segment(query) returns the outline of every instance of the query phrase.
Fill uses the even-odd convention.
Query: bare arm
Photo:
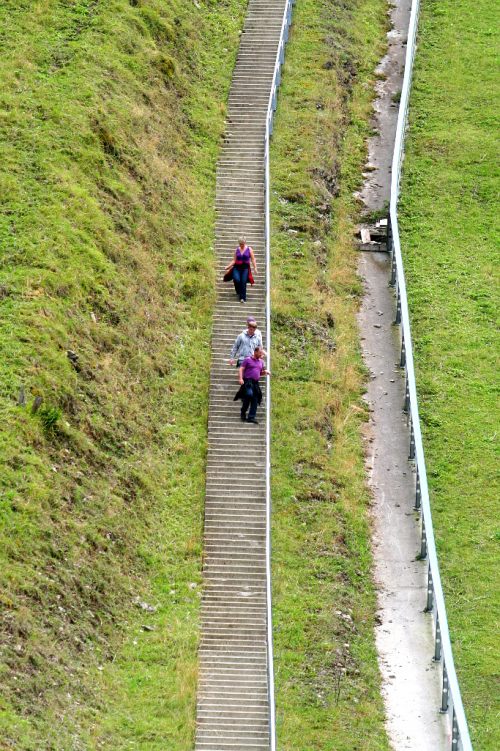
[[[250,248],[249,247],[250,257],[256,276],[258,273],[255,258],[253,250]]]
[[[234,258],[232,262],[227,266],[225,267],[225,271],[229,271],[234,267],[236,260],[236,249],[235,251]]]
[[[263,346],[262,335],[260,331],[259,330],[258,338],[258,342],[257,342],[260,347],[262,347],[264,356],[267,357],[267,353],[264,349]]]
[[[240,366],[239,371],[239,381],[240,385],[244,385],[243,373],[244,369],[243,366]]]
[[[230,357],[230,361],[231,367],[234,363],[234,359],[240,347],[240,336],[242,335],[239,335],[236,340],[233,346]]]

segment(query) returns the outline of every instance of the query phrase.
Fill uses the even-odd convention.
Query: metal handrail
[[[442,691],[440,711],[449,715],[451,727],[451,748],[455,751],[473,751],[454,663],[434,537],[424,454],[419,416],[407,296],[397,217],[397,208],[404,153],[404,142],[407,125],[412,72],[416,49],[420,0],[412,0],[412,5],[408,36],[404,77],[398,119],[392,168],[390,209],[388,232],[388,250],[392,250],[392,268],[391,283],[396,286],[397,300],[396,324],[401,324],[402,347],[401,364],[406,370],[406,408],[411,422],[410,459],[415,461],[417,476],[417,484],[415,508],[421,510],[422,537],[421,552],[422,557],[427,557],[427,610],[434,614],[435,640],[434,660],[442,666]]]
[[[267,369],[271,371],[271,330],[270,271],[270,176],[269,153],[270,138],[273,130],[273,113],[277,105],[277,91],[280,81],[280,73],[281,65],[284,59],[284,49],[288,36],[288,27],[291,23],[292,7],[295,0],[286,0],[268,107],[266,118],[264,163],[265,169],[265,243],[266,265],[266,332],[267,354]],[[270,485],[271,469],[270,447],[271,441],[271,388],[269,375],[267,376],[266,405],[266,588],[267,634],[268,681],[270,750],[276,751],[276,726],[275,685],[273,645],[272,588],[271,565],[271,493]]]

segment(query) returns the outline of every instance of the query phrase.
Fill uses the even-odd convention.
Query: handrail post
[[[427,541],[425,525],[425,516],[426,515],[422,514],[421,523],[421,545],[420,558],[424,560],[427,556]]]
[[[396,257],[394,249],[392,252],[391,274],[391,278],[389,284],[393,288],[396,284],[397,276],[397,272]]]
[[[433,661],[436,662],[440,662],[441,658],[441,632],[439,624],[439,616],[436,616],[435,640],[435,651]]]
[[[421,507],[421,496],[420,479],[420,475],[417,466],[416,481],[416,485],[415,504],[413,508],[415,511],[419,511]]]
[[[434,587],[431,567],[429,562],[428,569],[427,596],[426,612],[431,612],[433,608]]]
[[[396,317],[394,323],[394,325],[400,325],[402,320],[402,310],[401,297],[399,280],[398,279],[397,286],[397,296],[396,313]]]
[[[446,664],[443,664],[443,670],[442,693],[440,713],[446,713],[448,710],[448,678],[447,673]]]
[[[395,286],[396,282],[397,271],[396,262],[396,256],[394,243],[392,223],[390,214],[390,212],[388,216],[387,235],[387,250],[392,253],[391,266],[391,271],[390,286]]]
[[[452,730],[452,746],[451,744],[452,751],[457,751],[458,747],[459,735],[459,731],[455,709],[453,709]]]
[[[409,461],[414,461],[415,457],[415,433],[413,424],[413,420],[410,418],[411,427],[410,432],[410,444]]]
[[[392,233],[390,213],[389,211],[387,214],[387,227],[386,244],[386,248],[387,252],[391,253],[393,249],[392,238]]]

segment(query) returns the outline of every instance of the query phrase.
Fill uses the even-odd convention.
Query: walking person
[[[239,378],[240,388],[234,399],[236,402],[240,398],[243,402],[241,410],[241,420],[251,423],[258,424],[256,419],[257,407],[262,400],[262,393],[259,384],[260,374],[271,375],[269,371],[265,370],[262,356],[264,352],[261,346],[255,348],[252,356],[244,359],[239,369]],[[246,413],[250,406],[249,412],[247,418]]]
[[[252,356],[254,351],[257,346],[262,347],[263,343],[261,333],[254,318],[249,318],[247,321],[247,330],[243,331],[236,339],[231,352],[230,363],[232,367],[233,364],[237,355],[237,366],[240,367],[244,359]]]
[[[242,303],[246,302],[246,291],[248,280],[253,284],[253,280],[250,268],[250,263],[253,266],[255,275],[258,274],[255,258],[252,248],[246,245],[246,241],[245,237],[240,237],[238,246],[235,251],[234,259],[225,269],[224,281],[233,279],[236,294],[238,295]]]

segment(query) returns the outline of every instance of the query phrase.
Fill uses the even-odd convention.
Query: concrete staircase
[[[217,172],[216,210],[216,251],[220,271],[217,284],[218,300],[214,315],[209,416],[209,444],[206,485],[204,583],[202,606],[202,634],[199,655],[199,686],[195,751],[262,751],[270,746],[267,667],[266,576],[265,540],[266,528],[266,485],[265,378],[261,378],[264,401],[258,413],[259,425],[243,423],[240,419],[241,402],[232,401],[239,387],[237,369],[229,366],[231,347],[237,335],[246,328],[247,317],[254,316],[263,331],[265,327],[265,280],[264,155],[265,123],[286,0],[250,0],[241,39],[228,101],[226,137]],[[232,283],[222,283],[223,268],[232,260],[238,237],[243,234],[254,251],[259,272],[252,288],[248,284],[247,304],[241,304],[235,294]]]

